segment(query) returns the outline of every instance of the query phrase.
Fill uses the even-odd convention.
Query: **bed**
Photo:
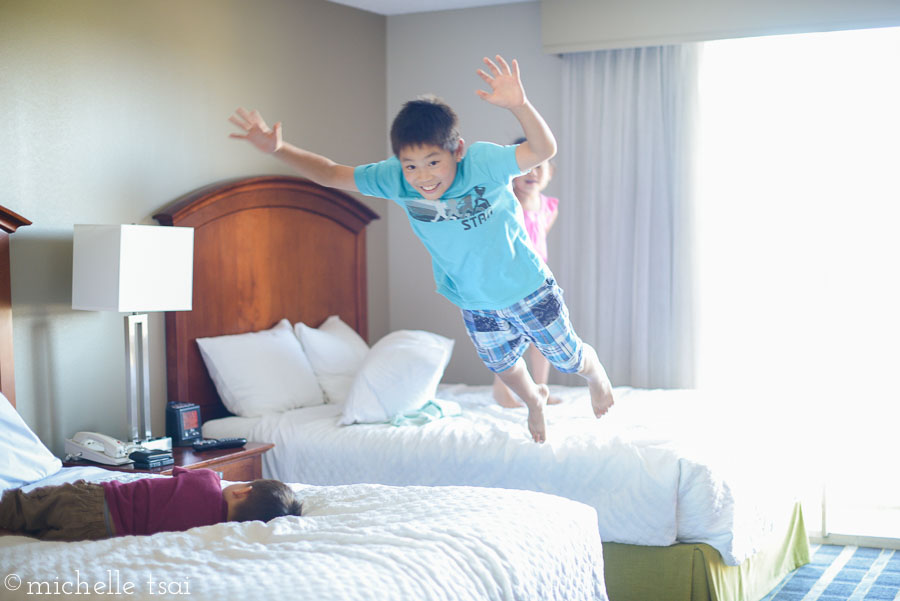
[[[374,599],[567,599],[606,600],[603,561],[595,511],[587,505],[543,493],[472,487],[397,487],[371,483],[331,486],[290,483],[303,502],[303,516],[278,518],[269,522],[223,523],[184,531],[71,543],[51,542],[0,532],[0,599],[29,599],[37,595],[83,595],[87,598],[171,599],[186,598],[207,601],[230,599],[266,600],[281,597],[323,600]],[[0,407],[0,491],[21,487],[28,489],[82,479],[93,481],[167,476],[110,471],[89,466],[63,467],[15,411],[13,387],[4,376]],[[0,281],[8,282],[9,270],[0,245]],[[7,375],[8,358],[0,354],[0,373]]]
[[[169,399],[200,404],[206,437],[240,436],[277,445],[264,459],[263,470],[270,476],[313,485],[348,485],[363,482],[391,485],[469,485],[549,492],[588,504],[597,511],[606,564],[606,583],[612,600],[753,600],[761,598],[788,572],[810,560],[801,507],[789,493],[790,459],[760,445],[759,433],[777,437],[767,416],[740,413],[694,391],[617,389],[616,409],[598,422],[590,414],[586,388],[560,387],[554,390],[565,402],[547,409],[548,443],[532,444],[525,427],[525,410],[505,410],[492,403],[488,387],[437,384],[454,342],[427,332],[393,332],[370,346],[367,341],[365,226],[375,215],[352,197],[296,178],[262,177],[220,183],[186,195],[155,217],[163,224],[195,227],[194,311],[166,315]],[[300,399],[253,412],[283,389],[316,387],[316,382],[290,383],[270,368],[276,360],[259,346],[245,346],[251,337],[292,328],[323,392],[319,400]],[[345,344],[345,355],[315,340],[324,336]],[[381,409],[360,412],[359,399],[379,401]],[[258,394],[250,404],[235,392],[243,386]],[[228,373],[245,372],[242,382],[228,382]],[[437,400],[437,407],[425,405],[409,414],[424,400]],[[432,370],[414,378],[424,365]]]

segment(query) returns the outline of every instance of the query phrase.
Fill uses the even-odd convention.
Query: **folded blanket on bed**
[[[457,416],[462,414],[460,405],[454,401],[435,399],[427,402],[420,408],[414,411],[402,413],[394,417],[390,424],[395,426],[422,425],[441,418]]]

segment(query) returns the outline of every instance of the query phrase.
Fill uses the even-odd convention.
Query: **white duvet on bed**
[[[274,478],[322,485],[370,482],[399,485],[467,485],[515,488],[548,492],[586,503],[597,510],[602,541],[667,547],[676,542],[706,542],[718,550],[726,563],[736,565],[760,549],[770,534],[790,517],[794,502],[771,480],[774,464],[764,452],[773,439],[753,426],[760,423],[750,407],[735,414],[736,403],[725,405],[694,391],[616,389],[616,404],[607,416],[597,421],[591,413],[586,388],[554,387],[565,403],[547,408],[548,440],[543,446],[532,442],[525,425],[525,409],[504,409],[492,402],[489,387],[441,386],[437,396],[461,403],[464,415],[419,426],[361,425],[337,426],[340,406],[326,405],[257,418],[226,418],[204,423],[205,437],[240,436],[277,445],[263,457],[264,473]]]
[[[35,590],[52,591],[61,586],[74,592],[78,586],[103,587],[101,593],[77,598],[190,599],[196,601],[298,599],[314,601],[386,599],[397,600],[453,600],[513,599],[605,600],[601,542],[596,530],[596,514],[590,507],[554,496],[523,491],[461,487],[393,487],[363,484],[337,487],[293,486],[303,499],[303,517],[282,517],[270,522],[226,523],[179,532],[78,543],[41,542],[18,536],[0,536],[0,571],[6,579],[0,586],[0,599],[33,599]],[[106,594],[112,587],[122,593],[118,597]],[[119,475],[119,479],[134,479],[136,475]]]

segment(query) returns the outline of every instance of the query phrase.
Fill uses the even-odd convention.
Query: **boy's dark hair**
[[[392,149],[396,156],[403,149],[411,146],[434,145],[453,153],[458,147],[460,137],[458,126],[458,118],[453,109],[439,98],[432,95],[424,95],[405,103],[393,121],[390,134]]]
[[[301,503],[294,493],[292,489],[281,481],[269,479],[259,479],[251,482],[251,489],[244,501],[237,505],[234,511],[233,521],[248,521],[259,520],[265,522],[280,516],[291,515],[297,516],[301,515]]]

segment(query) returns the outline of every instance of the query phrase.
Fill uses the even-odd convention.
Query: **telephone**
[[[68,455],[109,465],[121,465],[133,462],[128,456],[134,445],[125,443],[107,435],[91,432],[77,432],[72,439],[65,440],[65,451]]]

